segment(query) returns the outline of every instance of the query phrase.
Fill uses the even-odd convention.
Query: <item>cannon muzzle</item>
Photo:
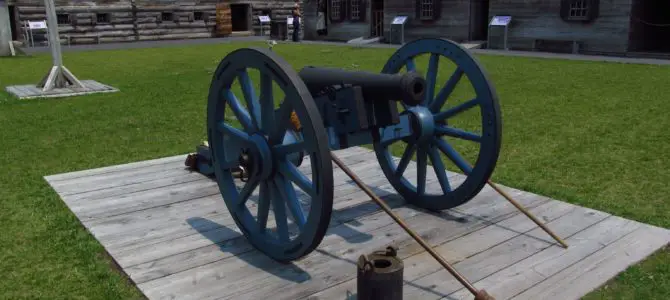
[[[360,71],[350,71],[336,68],[320,67],[313,67],[309,66],[302,69],[298,74],[313,94],[326,87],[337,85],[352,85],[362,87],[363,96],[366,100],[379,101],[401,101],[409,105],[414,106],[419,104],[423,101],[425,89],[425,79],[416,73],[412,72],[401,74],[383,74]]]

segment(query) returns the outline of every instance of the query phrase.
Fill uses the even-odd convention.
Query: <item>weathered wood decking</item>
[[[404,261],[405,299],[472,299],[471,295],[340,171],[335,169],[336,199],[330,230],[317,250],[302,260],[286,265],[274,262],[252,248],[241,235],[229,215],[215,182],[201,175],[183,169],[184,155],[45,177],[68,206],[149,299],[350,299],[356,292],[356,258],[391,244],[399,246],[399,255]],[[570,249],[561,248],[533,223],[488,187],[470,202],[456,209],[434,214],[404,205],[383,176],[373,153],[362,147],[336,152],[367,184],[383,195],[396,212],[478,287],[485,289],[497,299],[575,299],[596,288],[617,274],[670,242],[670,231],[510,188],[504,188],[545,222],[569,243]],[[462,175],[451,174],[450,179],[457,181]],[[305,172],[311,169],[304,164],[300,167]],[[410,164],[407,175],[415,171]],[[428,171],[433,183],[437,179]]]
[[[64,97],[75,96],[98,93],[107,93],[120,91],[118,89],[98,82],[94,80],[80,80],[84,87],[85,88],[56,88],[47,92],[44,92],[34,84],[10,86],[6,87],[6,91],[20,99],[47,98]]]

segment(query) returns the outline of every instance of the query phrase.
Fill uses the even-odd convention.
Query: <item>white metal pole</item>
[[[9,56],[13,54],[10,47],[10,43],[12,42],[11,33],[11,26],[10,21],[9,12],[6,0],[0,0],[0,56]]]

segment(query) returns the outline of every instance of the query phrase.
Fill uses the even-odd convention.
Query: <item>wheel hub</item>
[[[245,168],[246,168],[250,178],[256,177],[260,180],[266,180],[272,175],[274,170],[271,151],[269,143],[265,137],[261,135],[255,134],[250,137],[250,140],[252,145],[246,152],[246,158],[244,158],[244,153],[241,158],[240,165]],[[248,164],[245,166],[242,164],[244,163]]]
[[[416,141],[420,143],[425,142],[431,139],[434,135],[435,122],[433,116],[431,112],[428,108],[419,106],[408,108],[411,115],[411,121],[413,128],[414,137]]]

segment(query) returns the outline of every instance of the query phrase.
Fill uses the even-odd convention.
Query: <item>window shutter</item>
[[[568,20],[569,16],[570,6],[570,1],[572,0],[561,0],[560,9],[560,17],[564,20]]]
[[[589,21],[593,21],[599,17],[599,6],[600,0],[591,0],[589,4],[590,10],[589,8],[588,17]]]
[[[344,0],[341,0],[340,5],[340,17],[339,21],[343,21],[347,19],[348,13],[348,9],[349,5],[347,5],[348,1]]]
[[[433,20],[437,20],[440,19],[441,14],[442,10],[442,0],[433,0]]]
[[[93,26],[97,25],[97,14],[93,14],[91,17],[91,25],[95,25]]]
[[[421,0],[415,0],[415,16],[417,20],[420,20],[421,18]]]
[[[368,1],[364,0],[360,0],[360,22],[365,22],[367,18],[367,13]]]

